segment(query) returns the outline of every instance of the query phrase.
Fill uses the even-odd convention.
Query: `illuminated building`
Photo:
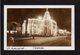
[[[55,21],[51,17],[49,12],[47,8],[46,11],[43,17],[40,16],[36,19],[35,18],[28,18],[28,24],[27,24],[27,32],[29,35],[56,36],[57,35],[57,24],[56,21]],[[23,30],[22,33],[25,33],[25,31],[26,29],[25,29],[26,27],[25,27],[25,24],[23,23],[24,24],[24,27],[22,28]],[[25,28],[24,27],[25,27]]]
[[[26,21],[25,19],[22,25],[22,34],[25,34],[26,32]]]

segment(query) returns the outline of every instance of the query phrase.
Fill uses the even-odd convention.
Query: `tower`
[[[50,13],[49,12],[47,7],[46,10],[46,11],[44,15],[43,19],[51,19]]]

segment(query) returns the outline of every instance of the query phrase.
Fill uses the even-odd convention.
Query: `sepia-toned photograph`
[[[25,5],[27,6],[21,5],[23,6],[17,5],[5,5],[4,8],[4,50],[72,50],[76,49],[74,47],[75,43],[74,36],[74,6],[72,5],[60,5],[62,6],[58,5],[60,6],[56,5]]]

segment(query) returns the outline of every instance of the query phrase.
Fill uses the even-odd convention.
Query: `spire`
[[[46,11],[48,11],[48,8],[46,8]]]
[[[44,15],[43,19],[51,19],[50,13],[49,12],[47,7],[46,10],[46,11]]]

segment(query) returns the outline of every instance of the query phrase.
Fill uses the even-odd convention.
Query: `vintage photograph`
[[[39,50],[43,50],[47,49],[51,50],[49,49],[54,50],[59,49],[59,50],[63,48],[63,50],[74,50],[74,8],[73,4],[72,6],[67,5],[69,6],[61,6],[55,5],[57,6],[53,5],[52,6],[48,5],[43,5],[39,6],[41,5],[27,6],[20,6],[20,5],[18,6],[14,5],[16,6],[11,6],[5,5],[4,8],[5,8],[4,11],[4,16],[5,14],[4,19],[4,49],[7,50],[12,50],[10,49],[14,50],[12,49],[16,50],[18,46],[19,48],[21,47],[25,47],[21,50],[25,49],[26,50],[30,49],[27,47],[32,47],[32,49],[31,50],[35,49],[34,50],[37,48],[35,46],[38,46],[42,48],[42,49]],[[48,47],[52,47],[52,49],[50,48]],[[34,45],[35,48],[33,48]],[[10,47],[12,48],[9,48]]]

